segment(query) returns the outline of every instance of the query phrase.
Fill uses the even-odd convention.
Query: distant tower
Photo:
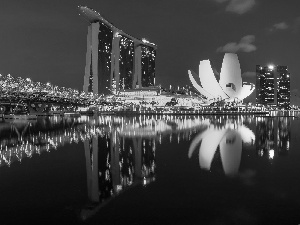
[[[144,39],[140,40],[129,35],[116,27],[106,20],[97,12],[86,7],[80,6],[79,9],[80,15],[90,23],[88,27],[87,44],[86,63],[83,90],[86,92],[91,92],[94,94],[108,94],[113,92],[117,93],[119,90],[128,89],[132,89],[153,86],[155,85],[155,59],[157,46]]]
[[[273,65],[263,67],[257,64],[256,69],[256,104],[261,104],[267,106],[267,105],[276,106],[283,109],[288,109],[290,106],[290,76],[287,66],[271,66]]]
[[[279,76],[278,75],[277,81],[278,85],[277,92],[277,105],[281,108],[288,109],[290,106],[290,73],[289,75],[287,66],[277,66],[277,72]]]

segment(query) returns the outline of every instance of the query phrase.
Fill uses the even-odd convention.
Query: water
[[[0,224],[6,224],[155,224],[300,224],[300,206],[300,179],[299,120],[289,117],[221,116],[168,116],[115,117],[109,116],[70,118],[56,117],[40,118],[36,122],[0,123],[0,130]]]

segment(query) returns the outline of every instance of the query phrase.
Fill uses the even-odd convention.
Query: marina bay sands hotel
[[[108,94],[122,90],[135,89],[141,89],[154,86],[155,84],[155,59],[157,46],[144,39],[138,39],[122,31],[106,20],[97,12],[85,6],[79,6],[79,12],[82,17],[89,22],[87,38],[87,44],[86,61],[83,90],[86,92],[91,92],[94,94]]]

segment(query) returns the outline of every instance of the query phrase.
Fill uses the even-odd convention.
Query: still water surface
[[[89,117],[83,116],[79,118],[58,117],[40,118],[36,122],[0,123],[0,224],[31,224],[35,223],[46,224],[300,224],[300,219],[300,143],[299,120],[289,117],[221,116],[150,116],[128,117],[105,116]]]

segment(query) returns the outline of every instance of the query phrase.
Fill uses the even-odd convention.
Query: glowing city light
[[[274,154],[275,154],[273,149],[271,150],[269,150],[269,159],[273,159],[274,158]]]
[[[143,38],[142,37],[142,42],[146,43],[150,43],[147,39]]]

